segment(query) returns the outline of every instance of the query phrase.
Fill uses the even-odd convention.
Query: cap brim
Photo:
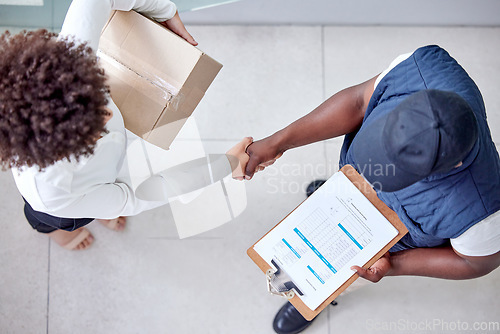
[[[404,188],[422,179],[422,176],[406,172],[393,163],[386,153],[382,140],[383,129],[386,123],[386,117],[383,116],[373,122],[369,125],[361,129],[356,135],[351,145],[350,149],[356,166],[354,166],[372,185],[375,189],[386,192],[393,192]]]

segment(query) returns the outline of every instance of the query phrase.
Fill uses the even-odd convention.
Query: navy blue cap
[[[441,173],[450,171],[466,157],[474,145],[478,137],[478,129],[475,115],[468,103],[456,93],[437,90],[423,90],[412,94],[390,112],[361,128],[350,147],[358,170],[378,190],[389,192],[397,191],[436,173]]]

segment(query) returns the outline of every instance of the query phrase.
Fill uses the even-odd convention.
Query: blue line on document
[[[316,277],[323,285],[325,283],[317,273],[308,265],[307,267]]]
[[[289,243],[283,238],[282,240],[285,244],[285,245],[289,247],[292,252],[300,259],[301,257]]]
[[[355,239],[340,223],[338,225],[352,241],[362,250],[363,248]]]
[[[299,228],[295,228],[294,230],[297,234],[313,251],[321,260],[334,274],[338,272],[337,271],[328,261],[310,242],[298,229]]]

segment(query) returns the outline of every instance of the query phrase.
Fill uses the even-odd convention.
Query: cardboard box
[[[98,54],[101,65],[108,76],[112,99],[121,111],[127,129],[151,143],[167,150],[187,119],[192,113],[221,68],[222,65],[163,26],[133,11],[128,12],[114,11],[102,32]]]

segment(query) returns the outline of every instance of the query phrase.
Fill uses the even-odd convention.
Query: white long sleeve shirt
[[[40,172],[37,166],[12,170],[16,184],[22,195],[36,211],[44,212],[57,217],[111,219],[120,216],[130,216],[166,204],[167,200],[163,201],[144,201],[135,196],[128,175],[126,150],[127,146],[127,131],[124,127],[123,119],[117,107],[109,97],[108,108],[113,111],[113,118],[105,125],[109,132],[98,141],[93,155],[76,161],[62,160]],[[172,18],[176,12],[176,5],[168,0],[74,0],[68,11],[59,37],[67,36],[81,42],[86,42],[96,52],[101,32],[113,9],[128,11],[133,9],[161,22]]]

